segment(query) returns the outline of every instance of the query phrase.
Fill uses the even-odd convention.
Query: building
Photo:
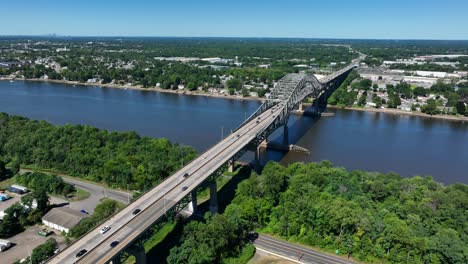
[[[42,221],[43,224],[54,229],[68,233],[70,230],[72,228],[79,224],[82,220],[88,217],[88,215],[78,211],[72,209],[67,207],[60,207],[58,208],[54,208],[47,213],[47,214],[43,216]]]

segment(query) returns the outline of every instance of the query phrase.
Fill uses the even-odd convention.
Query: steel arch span
[[[291,111],[295,108],[308,97],[313,98],[316,107],[326,104],[328,97],[339,87],[356,65],[350,65],[320,80],[317,79],[314,74],[296,73],[292,73],[285,76],[281,79],[273,89],[269,98],[263,102],[261,106],[246,120],[240,125],[238,129],[270,109],[282,108],[282,111],[277,116],[273,116],[274,120],[268,128],[261,132],[257,136],[256,144],[264,140],[275,130],[279,127],[287,124]]]

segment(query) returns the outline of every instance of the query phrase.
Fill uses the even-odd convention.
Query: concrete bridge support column
[[[260,167],[260,148],[261,147],[257,146],[254,154],[255,158],[255,165],[256,167]]]
[[[300,112],[304,112],[303,106],[303,102],[300,102],[298,107],[298,111]]]
[[[231,159],[228,163],[228,171],[231,173],[235,172],[234,171],[234,159]]]
[[[210,211],[213,215],[214,214],[218,212],[217,186],[216,180],[212,180],[210,183]]]
[[[191,192],[191,201],[188,206],[188,210],[191,214],[195,214],[197,210],[197,194],[195,190]]]
[[[289,144],[289,138],[288,127],[286,123],[283,128],[283,144],[286,146],[290,145]]]
[[[136,262],[136,264],[146,264],[147,262],[147,260],[144,246],[143,245],[141,242],[136,242],[135,244],[131,246],[128,250],[128,253],[134,256],[135,256]]]

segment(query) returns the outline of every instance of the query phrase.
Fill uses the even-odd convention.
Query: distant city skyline
[[[54,0],[44,1],[18,0],[3,3],[2,19],[5,25],[0,28],[0,35],[41,35],[54,34],[66,36],[124,36],[215,37],[301,38],[370,39],[415,39],[468,40],[468,17],[465,13],[468,9],[468,0],[427,1],[421,0],[405,0],[384,1],[358,0],[354,1],[342,0],[313,1],[301,0],[258,0],[216,1],[212,0],[198,1],[181,0],[177,1],[152,1],[136,0],[132,1],[110,0],[93,1],[89,0],[73,1],[62,1]]]

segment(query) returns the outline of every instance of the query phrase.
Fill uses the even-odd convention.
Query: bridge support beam
[[[217,186],[216,180],[212,180],[210,183],[210,211],[213,215],[214,214],[218,212]]]
[[[288,127],[286,123],[283,128],[283,144],[286,146],[290,145],[289,144],[289,138]]]
[[[304,111],[303,102],[300,102],[298,107],[298,111],[301,112],[303,112]]]
[[[136,262],[136,264],[145,264],[147,263],[146,252],[145,254],[145,249],[142,242],[137,242],[129,248],[127,251],[130,254],[134,256],[135,256]]]
[[[197,211],[197,194],[195,190],[191,192],[191,201],[188,206],[188,210],[191,214],[195,214]]]

